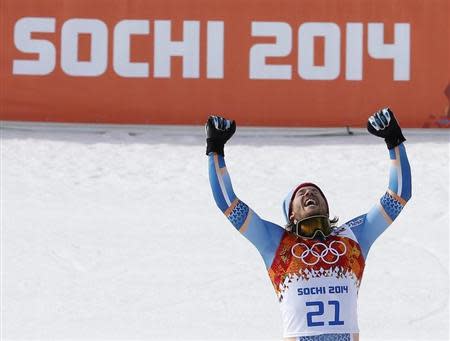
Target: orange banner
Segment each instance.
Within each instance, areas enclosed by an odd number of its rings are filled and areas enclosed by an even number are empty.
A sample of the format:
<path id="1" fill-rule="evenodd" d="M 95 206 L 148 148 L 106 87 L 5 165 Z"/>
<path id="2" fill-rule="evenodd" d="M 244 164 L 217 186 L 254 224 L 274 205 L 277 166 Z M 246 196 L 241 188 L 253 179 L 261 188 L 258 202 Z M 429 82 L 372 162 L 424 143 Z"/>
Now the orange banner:
<path id="1" fill-rule="evenodd" d="M 168 124 L 203 124 L 209 113 L 221 113 L 236 120 L 242 125 L 293 126 L 363 126 L 367 115 L 384 106 L 390 106 L 397 114 L 403 127 L 450 127 L 449 0 L 228 0 L 1 0 L 0 99 L 0 120 L 13 120 L 76 122 Z"/>

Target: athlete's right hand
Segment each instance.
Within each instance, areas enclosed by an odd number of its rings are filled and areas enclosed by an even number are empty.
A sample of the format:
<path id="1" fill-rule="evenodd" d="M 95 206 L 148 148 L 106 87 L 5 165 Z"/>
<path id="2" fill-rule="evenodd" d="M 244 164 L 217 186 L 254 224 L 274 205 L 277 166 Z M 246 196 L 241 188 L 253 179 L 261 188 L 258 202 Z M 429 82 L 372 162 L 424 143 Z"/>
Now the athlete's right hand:
<path id="1" fill-rule="evenodd" d="M 234 120 L 229 120 L 219 116 L 209 116 L 209 117 L 205 126 L 206 134 L 206 143 L 207 141 L 206 155 L 209 155 L 210 152 L 215 152 L 220 155 L 224 156 L 224 146 L 227 141 L 232 137 L 236 130 L 236 124 Z"/>

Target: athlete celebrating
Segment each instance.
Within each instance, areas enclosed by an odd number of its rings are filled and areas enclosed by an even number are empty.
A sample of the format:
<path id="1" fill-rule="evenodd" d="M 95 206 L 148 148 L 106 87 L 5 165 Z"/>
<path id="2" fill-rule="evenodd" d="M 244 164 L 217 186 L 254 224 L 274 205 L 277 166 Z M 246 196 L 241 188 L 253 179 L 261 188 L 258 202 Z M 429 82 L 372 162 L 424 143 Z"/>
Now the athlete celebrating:
<path id="1" fill-rule="evenodd" d="M 312 183 L 302 183 L 289 193 L 283 203 L 283 210 L 287 225 L 283 227 L 265 220 L 258 215 L 235 195 L 224 159 L 224 145 L 236 131 L 236 122 L 216 116 L 210 116 L 206 124 L 207 149 L 210 183 L 216 204 L 239 232 L 255 245 L 262 257 L 280 303 L 285 338 L 290 341 L 343 340 L 358 340 L 357 296 L 368 252 L 374 241 L 395 219 L 411 196 L 411 181 L 410 168 L 404 144 L 405 139 L 391 109 L 382 109 L 369 118 L 367 128 L 371 134 L 384 138 L 388 148 L 391 162 L 388 189 L 377 204 L 367 213 L 357 217 L 340 226 L 337 225 L 337 219 L 330 219 L 327 199 L 320 188 Z"/>

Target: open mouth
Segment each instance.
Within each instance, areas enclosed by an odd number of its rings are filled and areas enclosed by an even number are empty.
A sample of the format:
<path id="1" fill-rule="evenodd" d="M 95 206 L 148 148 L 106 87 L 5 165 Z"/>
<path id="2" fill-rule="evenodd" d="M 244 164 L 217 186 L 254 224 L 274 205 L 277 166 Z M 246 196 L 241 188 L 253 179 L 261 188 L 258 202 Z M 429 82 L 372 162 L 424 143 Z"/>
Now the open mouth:
<path id="1" fill-rule="evenodd" d="M 304 207 L 317 206 L 317 201 L 316 203 L 315 199 L 309 198 L 304 202 Z"/>

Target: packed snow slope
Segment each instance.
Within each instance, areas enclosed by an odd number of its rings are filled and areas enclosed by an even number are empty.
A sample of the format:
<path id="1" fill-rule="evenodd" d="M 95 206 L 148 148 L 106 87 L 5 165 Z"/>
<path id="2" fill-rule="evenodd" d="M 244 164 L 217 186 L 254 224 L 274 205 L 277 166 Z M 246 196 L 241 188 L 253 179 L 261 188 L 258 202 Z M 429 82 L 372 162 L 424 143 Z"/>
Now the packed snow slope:
<path id="1" fill-rule="evenodd" d="M 3 122 L 1 132 L 1 259 L 2 339 L 76 340 L 261 339 L 281 340 L 281 321 L 277 299 L 257 250 L 236 231 L 215 205 L 209 185 L 203 127 L 133 127 L 15 124 Z M 405 130 L 406 145 L 412 169 L 413 197 L 396 221 L 375 243 L 369 254 L 359 296 L 359 320 L 362 340 L 449 340 L 449 170 L 450 144 L 448 131 Z M 385 192 L 388 182 L 389 155 L 383 140 L 359 130 L 352 136 L 329 130 L 239 128 L 225 148 L 226 160 L 236 194 L 265 219 L 283 224 L 281 202 L 288 191 L 300 182 L 313 181 L 321 187 L 328 199 L 331 215 L 337 215 L 342 223 L 369 210 Z"/>

